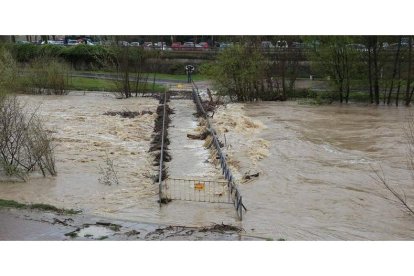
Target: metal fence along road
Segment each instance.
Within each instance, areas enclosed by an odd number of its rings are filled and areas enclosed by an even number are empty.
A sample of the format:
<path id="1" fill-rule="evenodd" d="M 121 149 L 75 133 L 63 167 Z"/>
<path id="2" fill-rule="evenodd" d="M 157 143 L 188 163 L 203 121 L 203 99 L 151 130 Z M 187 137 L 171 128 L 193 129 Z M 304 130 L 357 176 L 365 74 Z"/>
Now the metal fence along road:
<path id="1" fill-rule="evenodd" d="M 192 92 L 194 101 L 197 107 L 198 112 L 200 113 L 207 122 L 207 127 L 212 137 L 213 141 L 212 145 L 214 146 L 217 152 L 217 158 L 220 159 L 220 164 L 222 173 L 227 181 L 227 185 L 230 195 L 230 197 L 236 209 L 238 217 L 242 220 L 243 215 L 243 211 L 248 211 L 242 201 L 242 197 L 236 185 L 235 180 L 227 163 L 226 158 L 221 149 L 220 143 L 215 130 L 212 125 L 203 107 L 201 99 L 198 90 L 198 88 L 194 82 L 192 82 L 193 86 Z"/>

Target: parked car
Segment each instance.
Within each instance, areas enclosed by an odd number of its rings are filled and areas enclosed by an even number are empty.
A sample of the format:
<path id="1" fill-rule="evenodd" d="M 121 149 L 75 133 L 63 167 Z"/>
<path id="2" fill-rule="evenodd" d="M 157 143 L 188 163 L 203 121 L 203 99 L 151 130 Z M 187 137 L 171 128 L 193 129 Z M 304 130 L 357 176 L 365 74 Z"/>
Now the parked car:
<path id="1" fill-rule="evenodd" d="M 195 48 L 195 44 L 192 42 L 185 42 L 182 47 L 186 49 L 188 49 Z"/>
<path id="2" fill-rule="evenodd" d="M 172 50 L 179 50 L 183 47 L 182 46 L 181 42 L 173 42 L 171 45 Z"/>
<path id="3" fill-rule="evenodd" d="M 354 49 L 356 51 L 360 52 L 364 52 L 368 51 L 368 50 L 365 45 L 361 44 L 347 44 L 346 46 L 349 48 Z"/>
<path id="4" fill-rule="evenodd" d="M 199 45 L 204 49 L 209 49 L 210 47 L 208 43 L 206 42 L 200 42 Z"/>
<path id="5" fill-rule="evenodd" d="M 194 46 L 195 50 L 201 50 L 199 51 L 203 50 L 203 46 L 202 46 L 199 44 L 195 44 Z"/>
<path id="6" fill-rule="evenodd" d="M 16 44 L 30 44 L 30 42 L 26 41 L 16 41 Z"/>
<path id="7" fill-rule="evenodd" d="M 261 48 L 267 49 L 276 47 L 272 44 L 272 42 L 270 41 L 262 41 L 261 44 Z"/>
<path id="8" fill-rule="evenodd" d="M 47 44 L 56 45 L 63 45 L 63 41 L 57 41 L 51 40 L 47 40 Z M 46 41 L 42 41 L 41 43 L 42 45 L 46 44 Z"/>
<path id="9" fill-rule="evenodd" d="M 121 46 L 126 46 L 126 47 L 131 45 L 126 41 L 118 41 L 118 45 Z"/>
<path id="10" fill-rule="evenodd" d="M 220 50 L 222 50 L 229 47 L 233 46 L 233 43 L 223 42 L 221 42 L 220 45 Z"/>
<path id="11" fill-rule="evenodd" d="M 162 50 L 166 50 L 167 48 L 166 42 L 157 42 L 153 44 L 152 47 L 156 49 Z"/>
<path id="12" fill-rule="evenodd" d="M 300 49 L 309 48 L 307 44 L 305 43 L 296 42 L 292 42 L 291 47 L 296 49 Z"/>
<path id="13" fill-rule="evenodd" d="M 77 45 L 78 43 L 78 41 L 76 40 L 70 39 L 67 41 L 67 45 L 72 46 L 73 45 Z"/>
<path id="14" fill-rule="evenodd" d="M 131 46 L 137 47 L 141 45 L 140 44 L 139 42 L 131 42 L 130 45 Z"/>
<path id="15" fill-rule="evenodd" d="M 288 44 L 287 41 L 284 40 L 280 41 L 281 40 L 277 41 L 277 42 L 275 47 L 278 48 L 286 49 L 288 48 Z"/>

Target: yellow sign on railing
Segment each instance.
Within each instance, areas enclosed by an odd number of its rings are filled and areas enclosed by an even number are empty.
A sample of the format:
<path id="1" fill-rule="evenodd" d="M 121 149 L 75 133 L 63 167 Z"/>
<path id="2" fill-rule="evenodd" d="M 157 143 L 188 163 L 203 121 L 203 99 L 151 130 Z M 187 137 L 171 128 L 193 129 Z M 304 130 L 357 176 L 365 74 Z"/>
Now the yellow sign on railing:
<path id="1" fill-rule="evenodd" d="M 205 188 L 205 184 L 203 183 L 195 183 L 194 185 L 194 189 L 197 190 L 204 190 Z"/>

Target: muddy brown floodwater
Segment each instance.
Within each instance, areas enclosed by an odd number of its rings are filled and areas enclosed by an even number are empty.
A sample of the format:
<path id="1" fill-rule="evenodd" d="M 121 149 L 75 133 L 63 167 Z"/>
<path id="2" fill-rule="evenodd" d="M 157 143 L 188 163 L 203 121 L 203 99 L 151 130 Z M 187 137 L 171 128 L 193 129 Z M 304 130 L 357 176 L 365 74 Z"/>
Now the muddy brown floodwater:
<path id="1" fill-rule="evenodd" d="M 159 103 L 153 98 L 132 98 L 124 100 L 116 99 L 112 94 L 100 93 L 87 93 L 73 92 L 66 96 L 20 96 L 21 100 L 26 103 L 28 108 L 39 108 L 39 113 L 43 118 L 49 131 L 53 132 L 58 173 L 57 177 L 32 177 L 28 182 L 5 183 L 0 181 L 0 198 L 7 199 L 12 199 L 23 202 L 46 203 L 65 208 L 77 208 L 94 215 L 98 215 L 118 217 L 123 215 L 133 217 L 138 213 L 141 220 L 153 216 L 154 210 L 158 211 L 156 201 L 157 192 L 150 177 L 153 172 L 152 160 L 148 153 L 150 141 L 156 114 L 147 114 L 133 118 L 122 118 L 118 116 L 107 116 L 102 114 L 108 111 L 154 111 Z M 112 160 L 119 178 L 120 185 L 102 185 L 98 180 L 101 176 L 99 166 L 105 168 L 106 155 Z"/>
<path id="2" fill-rule="evenodd" d="M 403 127 L 409 112 L 407 108 L 372 107 L 351 105 L 313 106 L 299 105 L 293 102 L 277 103 L 230 104 L 215 113 L 213 123 L 226 143 L 225 149 L 248 211 L 241 222 L 237 221 L 234 208 L 230 205 L 175 201 L 160 209 L 157 201 L 158 188 L 150 178 L 157 170 L 152 165 L 153 158 L 148 152 L 156 113 L 141 115 L 132 119 L 101 115 L 108 111 L 155 111 L 158 103 L 155 99 L 136 98 L 117 100 L 111 94 L 74 92 L 66 96 L 19 96 L 31 108 L 39 107 L 48 129 L 55 135 L 58 176 L 45 178 L 33 176 L 28 182 L 0 182 L 0 198 L 29 203 L 48 203 L 59 207 L 81 209 L 87 215 L 124 220 L 171 225 L 200 226 L 225 223 L 245 228 L 243 234 L 273 239 L 300 240 L 410 240 L 414 238 L 414 218 L 408 214 L 386 189 L 373 179 L 372 168 L 382 167 L 389 183 L 399 186 L 405 190 L 409 204 L 414 204 L 414 187 L 406 162 L 406 144 L 403 134 Z M 197 121 L 191 114 L 196 110 L 190 100 L 172 100 L 171 105 L 175 110 L 169 132 L 171 142 L 170 153 L 173 159 L 167 166 L 172 177 L 206 178 L 220 179 L 220 172 L 208 160 L 209 152 L 202 148 L 203 141 L 187 139 L 186 134 L 196 129 Z M 106 154 L 113 160 L 121 184 L 108 186 L 99 183 L 99 165 L 104 166 Z M 260 175 L 247 181 L 242 178 L 244 173 Z"/>
<path id="3" fill-rule="evenodd" d="M 377 169 L 381 166 L 389 183 L 398 190 L 398 186 L 405 190 L 409 204 L 414 205 L 414 187 L 406 161 L 406 144 L 403 128 L 409 114 L 408 108 L 357 106 L 353 105 L 311 106 L 299 105 L 293 102 L 277 103 L 263 102 L 251 104 L 231 104 L 220 110 L 215 118 L 216 124 L 226 136 L 229 156 L 238 164 L 240 175 L 246 172 L 260 172 L 260 176 L 255 180 L 248 182 L 239 179 L 243 200 L 249 210 L 243 220 L 243 228 L 258 235 L 269 236 L 275 239 L 282 238 L 289 240 L 412 240 L 414 236 L 414 217 L 408 214 L 389 192 L 372 178 L 372 168 Z"/>

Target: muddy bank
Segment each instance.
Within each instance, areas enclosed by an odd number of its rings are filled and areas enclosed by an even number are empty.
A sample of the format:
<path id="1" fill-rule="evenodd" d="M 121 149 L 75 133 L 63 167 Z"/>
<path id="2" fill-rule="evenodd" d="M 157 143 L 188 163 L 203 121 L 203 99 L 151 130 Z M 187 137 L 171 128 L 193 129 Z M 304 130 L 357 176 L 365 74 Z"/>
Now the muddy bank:
<path id="1" fill-rule="evenodd" d="M 121 220 L 113 220 L 109 221 L 105 218 L 86 215 L 67 215 L 51 212 L 41 212 L 34 210 L 22 210 L 10 208 L 4 209 L 3 207 L 0 211 L 0 240 L 17 241 L 59 241 L 63 240 L 70 241 L 92 241 L 115 240 L 121 241 L 130 240 L 187 240 L 191 241 L 202 240 L 259 240 L 255 237 L 245 236 L 243 229 L 231 225 L 217 224 L 200 227 L 194 227 L 165 225 L 145 223 Z"/>

